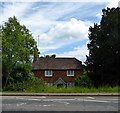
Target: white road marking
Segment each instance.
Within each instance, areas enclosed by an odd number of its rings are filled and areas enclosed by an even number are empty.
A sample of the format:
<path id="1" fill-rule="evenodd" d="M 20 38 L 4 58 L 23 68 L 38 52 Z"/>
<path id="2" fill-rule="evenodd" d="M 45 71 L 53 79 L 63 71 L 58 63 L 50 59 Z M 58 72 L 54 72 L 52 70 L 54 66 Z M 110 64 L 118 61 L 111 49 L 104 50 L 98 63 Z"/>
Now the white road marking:
<path id="1" fill-rule="evenodd" d="M 47 104 L 43 105 L 33 105 L 37 107 L 40 106 L 41 108 L 41 106 L 45 107 L 49 106 L 48 107 L 52 106 L 56 106 L 54 104 L 50 104 L 46 105 Z"/>
<path id="2" fill-rule="evenodd" d="M 17 97 L 15 98 L 17 99 L 21 99 L 26 100 L 25 98 Z"/>
<path id="3" fill-rule="evenodd" d="M 75 100 L 83 101 L 85 99 L 75 98 Z"/>
<path id="4" fill-rule="evenodd" d="M 96 99 L 93 97 L 86 97 L 90 99 Z"/>
<path id="5" fill-rule="evenodd" d="M 107 100 L 113 100 L 118 101 L 120 99 L 104 99 Z"/>
<path id="6" fill-rule="evenodd" d="M 10 96 L 2 96 L 2 99 L 14 99 L 16 97 Z"/>
<path id="7" fill-rule="evenodd" d="M 28 100 L 39 101 L 41 101 L 41 99 L 26 99 Z"/>
<path id="8" fill-rule="evenodd" d="M 43 105 L 45 107 L 49 105 Z"/>
<path id="9" fill-rule="evenodd" d="M 68 105 L 69 104 L 71 104 L 67 102 L 63 102 Z"/>
<path id="10" fill-rule="evenodd" d="M 35 98 L 37 97 L 34 98 L 30 97 L 32 98 L 28 98 L 16 97 L 18 99 L 26 100 L 39 101 L 72 101 L 76 99 L 44 99 L 47 97 L 38 98 L 40 97 Z"/>
<path id="11" fill-rule="evenodd" d="M 36 97 L 30 97 L 33 98 L 39 98 L 37 99 L 42 98 L 43 98 L 43 99 L 47 97 L 44 96 L 40 96 Z"/>
<path id="12" fill-rule="evenodd" d="M 17 104 L 17 106 L 21 106 L 27 104 L 25 103 L 19 103 L 21 104 Z"/>
<path id="13" fill-rule="evenodd" d="M 41 101 L 41 99 L 45 99 L 47 97 L 43 96 L 42 97 L 38 97 L 32 98 L 34 97 L 29 98 L 23 97 L 25 98 L 21 97 L 16 97 L 16 99 L 29 100 Z"/>
<path id="14" fill-rule="evenodd" d="M 69 101 L 74 100 L 76 99 L 45 99 L 42 101 Z"/>
<path id="15" fill-rule="evenodd" d="M 55 99 L 57 98 L 53 99 L 48 99 L 44 96 L 36 97 L 29 97 L 29 99 L 26 95 L 26 97 L 14 97 L 17 99 L 27 100 L 32 101 L 45 101 L 43 102 L 47 101 L 45 102 L 49 101 L 58 102 L 62 102 L 67 105 L 71 103 L 65 102 L 68 101 L 75 101 L 73 100 L 82 101 L 87 101 L 85 102 L 90 101 L 88 102 L 92 101 L 90 102 L 96 102 L 107 103 L 111 102 L 114 103 L 118 103 L 118 100 L 117 102 L 118 99 L 104 99 L 98 100 L 93 97 L 89 96 L 85 98 L 89 98 L 88 99 L 82 98 L 84 99 L 80 98 L 82 99 L 78 98 L 73 98 L 65 99 L 67 98 L 63 99 L 65 98 L 61 99 L 62 98 Z M 21 104 L 17 104 L 17 106 L 23 105 L 22 102 Z M 11 96 L 10 98 L 12 98 Z M 114 101 L 116 102 L 113 102 Z M 45 104 L 45 106 L 46 106 L 46 105 Z"/>
<path id="16" fill-rule="evenodd" d="M 1 104 L 4 105 L 9 106 L 13 104 Z"/>
<path id="17" fill-rule="evenodd" d="M 108 103 L 110 101 L 98 100 L 83 100 L 86 101 L 97 102 Z"/>

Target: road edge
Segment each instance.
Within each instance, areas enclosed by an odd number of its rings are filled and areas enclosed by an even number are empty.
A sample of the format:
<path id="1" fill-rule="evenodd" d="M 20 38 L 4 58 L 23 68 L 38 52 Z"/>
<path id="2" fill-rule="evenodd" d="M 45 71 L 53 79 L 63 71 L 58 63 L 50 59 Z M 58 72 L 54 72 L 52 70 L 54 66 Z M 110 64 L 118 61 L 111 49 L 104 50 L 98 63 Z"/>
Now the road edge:
<path id="1" fill-rule="evenodd" d="M 0 93 L 1 96 L 120 96 L 120 94 L 118 93 Z"/>

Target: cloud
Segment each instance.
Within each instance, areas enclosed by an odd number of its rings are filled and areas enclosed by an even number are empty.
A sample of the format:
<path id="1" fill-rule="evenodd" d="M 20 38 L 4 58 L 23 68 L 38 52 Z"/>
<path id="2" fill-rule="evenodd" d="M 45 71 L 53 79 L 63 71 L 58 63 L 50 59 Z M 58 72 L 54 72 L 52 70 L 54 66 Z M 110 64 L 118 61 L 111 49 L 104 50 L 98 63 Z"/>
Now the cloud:
<path id="1" fill-rule="evenodd" d="M 23 18 L 21 17 L 25 15 L 24 14 L 26 11 L 27 9 L 28 11 L 31 6 L 31 4 L 29 3 L 18 3 L 12 2 L 10 3 L 4 3 L 4 8 L 0 8 L 2 9 L 1 14 L 0 24 L 2 24 L 7 21 L 9 17 L 17 16 L 15 17 L 19 18 Z M 1 4 L 2 6 L 2 3 Z"/>
<path id="2" fill-rule="evenodd" d="M 85 3 L 92 2 L 107 2 L 111 0 L 95 0 L 97 1 L 93 0 L 68 0 L 70 1 L 66 0 L 0 0 L 2 2 L 87 2 Z"/>
<path id="3" fill-rule="evenodd" d="M 10 17 L 16 16 L 18 20 L 22 25 L 24 24 L 32 33 L 36 41 L 38 41 L 38 34 L 39 36 L 39 48 L 41 53 L 51 50 L 60 48 L 65 46 L 87 38 L 88 30 L 89 25 L 90 27 L 91 22 L 78 20 L 74 18 L 65 21 L 61 21 L 60 18 L 64 17 L 64 15 L 72 14 L 74 12 L 79 8 L 81 7 L 81 4 L 67 3 L 51 3 L 45 4 L 41 2 L 39 4 L 33 3 L 12 2 L 10 3 L 5 3 L 3 4 L 4 6 L 2 13 L 2 18 L 0 22 L 1 23 L 5 22 Z"/>
<path id="4" fill-rule="evenodd" d="M 118 4 L 119 0 L 109 0 L 106 4 L 106 5 L 105 9 L 109 8 L 113 8 L 114 6 L 114 8 L 118 7 Z M 102 11 L 98 13 L 97 14 L 96 16 L 101 19 L 102 15 Z"/>
<path id="5" fill-rule="evenodd" d="M 69 58 L 70 57 L 74 57 L 78 59 L 79 60 L 84 62 L 86 59 L 86 55 L 88 55 L 88 50 L 86 45 L 82 45 L 84 46 L 79 46 L 74 48 L 73 50 L 59 54 L 53 53 L 49 54 L 49 55 L 56 54 L 56 57 L 68 57 Z"/>
<path id="6" fill-rule="evenodd" d="M 102 6 L 101 4 L 99 8 L 94 3 L 90 5 L 91 4 L 85 3 L 78 3 L 74 3 L 74 0 L 71 4 L 70 2 L 64 3 L 60 3 L 52 2 L 54 3 L 34 2 L 27 2 L 23 1 L 23 4 L 20 0 L 20 2 L 5 3 L 5 5 L 3 9 L 0 23 L 4 22 L 2 21 L 7 21 L 8 18 L 14 16 L 14 14 L 23 26 L 23 24 L 32 32 L 33 36 L 38 43 L 38 39 L 39 40 L 39 44 L 38 44 L 41 54 L 43 54 L 49 52 L 49 50 L 58 50 L 62 49 L 61 54 L 57 54 L 57 56 L 72 56 L 77 58 L 81 60 L 85 60 L 85 56 L 87 53 L 86 44 L 83 46 L 79 46 L 75 47 L 75 43 L 77 42 L 81 42 L 84 40 L 88 39 L 88 33 L 89 25 L 90 27 L 93 23 L 92 17 L 90 21 L 90 17 L 94 16 Z M 69 52 L 64 52 L 64 47 L 68 47 L 69 49 L 69 46 L 73 46 L 67 51 Z M 97 5 L 99 6 L 99 2 Z M 94 12 L 93 14 L 93 10 L 94 8 Z M 74 44 L 74 46 L 71 45 Z"/>
<path id="7" fill-rule="evenodd" d="M 118 4 L 119 0 L 110 0 L 108 4 L 106 5 L 106 9 L 107 7 L 111 8 L 116 7 L 114 8 L 118 7 Z"/>
<path id="8" fill-rule="evenodd" d="M 50 35 L 52 39 L 53 38 L 59 38 L 57 39 L 61 38 L 59 39 L 63 38 L 65 39 L 68 38 L 66 39 L 70 38 L 72 39 L 73 38 L 78 39 L 79 38 L 83 38 L 83 39 L 87 37 L 85 35 L 87 31 L 87 27 L 84 22 L 80 20 L 75 20 L 77 19 L 73 18 L 68 22 L 65 22 L 61 24 L 61 23 L 56 25 L 56 26 L 49 31 L 48 35 Z"/>
<path id="9" fill-rule="evenodd" d="M 31 8 L 31 12 L 32 11 L 35 13 L 31 13 L 31 14 L 26 17 L 28 18 L 23 18 L 25 19 L 20 22 L 23 24 L 24 24 L 29 27 L 32 32 L 33 30 L 33 34 L 35 37 L 36 33 L 38 35 L 49 30 L 49 29 L 57 24 L 62 22 L 63 21 L 59 20 L 62 16 L 63 18 L 65 14 L 66 15 L 72 13 L 72 12 L 78 10 L 76 9 L 80 7 L 80 5 L 71 3 L 49 3 L 45 5 L 43 4 L 45 3 L 40 2 L 39 5 L 36 6 Z M 65 10 L 60 10 L 63 9 Z M 34 30 L 35 29 L 37 30 Z"/>
<path id="10" fill-rule="evenodd" d="M 41 51 L 47 51 L 52 48 L 53 49 L 57 49 L 62 47 L 63 46 L 64 46 L 74 43 L 78 41 L 81 41 L 87 39 L 88 33 L 88 29 L 91 24 L 90 22 L 86 22 L 72 18 L 70 21 L 59 23 L 55 26 L 50 29 L 47 33 L 44 33 L 39 36 L 40 44 Z"/>

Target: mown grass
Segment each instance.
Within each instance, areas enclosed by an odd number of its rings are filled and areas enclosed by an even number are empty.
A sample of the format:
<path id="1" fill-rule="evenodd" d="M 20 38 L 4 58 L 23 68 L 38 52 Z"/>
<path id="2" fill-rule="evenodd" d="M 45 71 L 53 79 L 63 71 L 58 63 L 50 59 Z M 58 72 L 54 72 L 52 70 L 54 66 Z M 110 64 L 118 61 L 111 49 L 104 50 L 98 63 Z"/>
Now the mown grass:
<path id="1" fill-rule="evenodd" d="M 24 92 L 38 93 L 92 93 L 99 92 L 97 93 L 103 92 L 107 93 L 111 92 L 109 93 L 113 93 L 117 92 L 115 93 L 119 92 L 120 87 L 116 86 L 117 87 L 102 87 L 96 88 L 92 87 L 92 88 L 78 87 L 64 88 L 49 87 L 45 87 L 43 88 L 37 87 L 33 89 L 31 88 L 32 89 L 28 89 Z"/>

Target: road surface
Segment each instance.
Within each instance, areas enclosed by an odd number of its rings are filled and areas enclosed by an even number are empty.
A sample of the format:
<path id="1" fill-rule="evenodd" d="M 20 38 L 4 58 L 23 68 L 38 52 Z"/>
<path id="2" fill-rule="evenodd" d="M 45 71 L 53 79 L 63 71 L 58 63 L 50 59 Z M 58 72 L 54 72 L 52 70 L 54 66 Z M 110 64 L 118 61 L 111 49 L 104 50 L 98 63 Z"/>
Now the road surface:
<path id="1" fill-rule="evenodd" d="M 118 111 L 118 97 L 116 96 L 2 96 L 2 111 Z"/>

